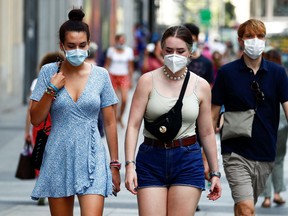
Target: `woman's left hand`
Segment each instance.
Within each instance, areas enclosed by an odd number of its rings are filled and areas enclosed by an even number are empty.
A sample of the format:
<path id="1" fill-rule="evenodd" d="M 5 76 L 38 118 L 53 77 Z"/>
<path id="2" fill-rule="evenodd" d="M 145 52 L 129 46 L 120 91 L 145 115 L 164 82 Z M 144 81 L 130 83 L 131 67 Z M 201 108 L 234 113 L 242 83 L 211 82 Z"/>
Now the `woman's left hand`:
<path id="1" fill-rule="evenodd" d="M 112 181 L 114 186 L 113 186 L 114 188 L 113 189 L 117 194 L 120 190 L 120 185 L 121 181 L 119 169 L 112 167 L 111 169 L 112 177 Z"/>
<path id="2" fill-rule="evenodd" d="M 211 183 L 210 192 L 207 196 L 208 199 L 211 200 L 215 201 L 216 200 L 221 197 L 221 194 L 222 190 L 220 182 L 220 178 L 219 178 L 215 176 L 211 178 Z"/>

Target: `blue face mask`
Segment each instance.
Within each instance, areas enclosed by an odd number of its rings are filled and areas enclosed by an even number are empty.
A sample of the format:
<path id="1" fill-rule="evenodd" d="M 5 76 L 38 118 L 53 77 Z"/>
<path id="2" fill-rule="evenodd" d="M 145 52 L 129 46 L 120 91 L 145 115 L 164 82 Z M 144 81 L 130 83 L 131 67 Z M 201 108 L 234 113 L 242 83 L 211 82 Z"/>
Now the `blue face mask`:
<path id="1" fill-rule="evenodd" d="M 197 51 L 198 47 L 198 46 L 197 42 L 193 42 L 192 48 L 191 51 L 193 53 Z"/>
<path id="2" fill-rule="evenodd" d="M 86 58 L 87 58 L 88 54 L 87 50 L 77 49 L 73 49 L 75 50 L 64 50 L 65 52 L 66 58 L 70 64 L 74 66 L 78 66 L 82 64 Z"/>

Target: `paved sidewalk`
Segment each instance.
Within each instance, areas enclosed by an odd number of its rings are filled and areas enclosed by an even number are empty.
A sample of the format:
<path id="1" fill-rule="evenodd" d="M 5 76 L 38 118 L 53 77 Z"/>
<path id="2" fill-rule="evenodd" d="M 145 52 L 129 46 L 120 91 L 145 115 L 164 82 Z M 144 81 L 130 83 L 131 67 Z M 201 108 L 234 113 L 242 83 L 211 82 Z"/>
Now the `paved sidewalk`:
<path id="1" fill-rule="evenodd" d="M 24 131 L 26 107 L 15 101 L 7 101 L 11 104 L 0 105 L 0 156 L 1 160 L 0 167 L 0 216 L 46 216 L 50 215 L 48 205 L 42 206 L 37 206 L 35 201 L 30 200 L 30 194 L 35 184 L 35 180 L 21 181 L 14 177 L 19 155 L 24 143 Z M 233 202 L 230 195 L 230 191 L 224 175 L 222 179 L 223 196 L 215 202 L 206 199 L 207 192 L 203 192 L 201 199 L 199 204 L 201 211 L 196 213 L 196 216 L 233 216 Z M 136 197 L 127 192 L 122 181 L 121 190 L 117 197 L 108 197 L 105 202 L 104 216 L 138 216 Z M 263 209 L 260 206 L 264 198 L 260 197 L 256 207 L 257 216 L 288 215 L 288 204 L 282 207 L 278 207 L 273 204 L 270 209 Z M 124 130 L 119 127 L 119 144 L 120 160 L 124 162 Z M 285 163 L 285 183 L 288 184 L 288 159 L 286 156 Z M 77 201 L 75 201 L 75 215 L 80 215 L 80 209 Z M 288 202 L 288 193 L 286 192 L 281 194 Z M 124 168 L 121 172 L 122 180 L 124 180 Z M 220 165 L 222 173 L 224 174 L 221 161 L 220 159 Z M 127 120 L 128 111 L 126 111 L 125 119 Z M 131 99 L 132 93 L 130 91 L 129 100 Z"/>

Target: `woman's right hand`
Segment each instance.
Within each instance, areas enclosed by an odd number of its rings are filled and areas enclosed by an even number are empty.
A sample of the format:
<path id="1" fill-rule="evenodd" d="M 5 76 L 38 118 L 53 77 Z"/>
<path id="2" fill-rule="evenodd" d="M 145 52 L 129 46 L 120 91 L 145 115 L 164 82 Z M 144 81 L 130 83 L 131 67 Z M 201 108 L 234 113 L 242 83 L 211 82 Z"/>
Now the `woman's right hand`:
<path id="1" fill-rule="evenodd" d="M 135 169 L 135 165 L 132 163 L 131 163 L 126 166 L 125 181 L 125 185 L 126 189 L 132 193 L 132 194 L 136 195 L 137 193 L 138 182 L 137 181 L 137 175 Z"/>
<path id="2" fill-rule="evenodd" d="M 60 73 L 55 73 L 51 78 L 50 83 L 57 87 L 60 90 L 65 84 L 65 77 L 62 72 L 58 72 Z"/>

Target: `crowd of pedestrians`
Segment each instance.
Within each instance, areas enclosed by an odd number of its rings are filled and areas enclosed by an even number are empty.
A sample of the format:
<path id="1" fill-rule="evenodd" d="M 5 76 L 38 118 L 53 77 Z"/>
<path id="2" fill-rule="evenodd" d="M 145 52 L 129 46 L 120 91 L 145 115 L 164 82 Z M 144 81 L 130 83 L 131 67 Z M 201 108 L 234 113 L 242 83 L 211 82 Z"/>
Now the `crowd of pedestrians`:
<path id="1" fill-rule="evenodd" d="M 199 44 L 199 27 L 192 23 L 166 28 L 161 38 L 151 41 L 144 39 L 139 25 L 134 37 L 142 43 L 136 47 L 139 51 L 136 57 L 132 47 L 127 46 L 125 34 L 116 34 L 114 43 L 108 47 L 103 67 L 97 66 L 97 44 L 90 41 L 89 26 L 83 21 L 84 13 L 81 9 L 72 9 L 68 15 L 69 19 L 61 25 L 59 31 L 60 53 L 62 61 L 60 65 L 55 61 L 42 63 L 38 79 L 34 82 L 27 117 L 25 139 L 34 142 L 30 134 L 30 125 L 39 126 L 50 115 L 52 120 L 52 129 L 46 146 L 40 173 L 31 196 L 33 200 L 48 198 L 51 215 L 73 215 L 74 196 L 78 197 L 82 215 L 101 215 L 104 207 L 104 198 L 113 194 L 117 196 L 121 182 L 119 172 L 121 165 L 118 156 L 117 123 L 126 130 L 125 137 L 125 188 L 137 196 L 138 206 L 140 216 L 161 215 L 194 215 L 196 211 L 201 210 L 198 205 L 202 191 L 209 189 L 208 199 L 217 201 L 221 196 L 221 174 L 219 170 L 215 134 L 219 132 L 221 139 L 221 150 L 225 175 L 228 181 L 234 203 L 234 215 L 255 215 L 255 205 L 259 196 L 264 196 L 262 207 L 269 208 L 272 202 L 283 206 L 286 202 L 279 194 L 285 190 L 283 162 L 285 156 L 288 131 L 287 121 L 288 111 L 288 81 L 287 74 L 279 59 L 280 54 L 275 48 L 265 49 L 266 28 L 262 20 L 250 19 L 240 25 L 238 29 L 239 50 L 244 50 L 237 57 L 230 42 L 226 42 L 226 52 L 217 50 L 205 55 Z M 128 122 L 123 122 L 123 115 L 127 108 L 128 92 L 133 88 L 133 75 L 135 70 L 139 70 L 141 75 L 137 82 L 130 109 Z M 246 115 L 252 112 L 250 124 L 246 123 L 245 133 L 240 134 L 239 115 Z M 141 132 L 144 137 L 143 143 L 137 149 L 137 142 Z M 231 126 L 231 115 L 238 124 L 236 130 Z M 108 156 L 103 143 L 103 136 L 108 141 Z M 224 137 L 224 130 L 229 127 L 229 138 Z M 205 188 L 205 179 L 211 183 L 210 188 Z M 271 200 L 272 186 L 275 191 Z M 140 130 L 143 121 L 144 129 Z"/>

